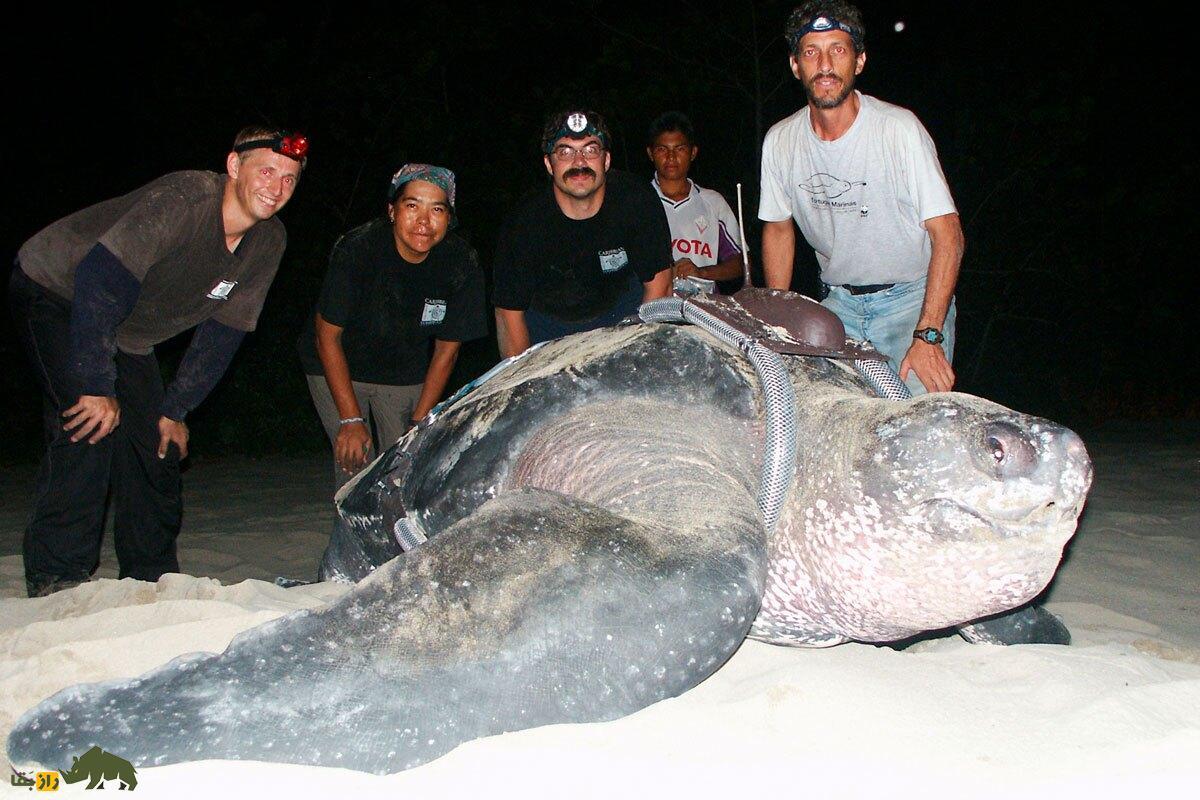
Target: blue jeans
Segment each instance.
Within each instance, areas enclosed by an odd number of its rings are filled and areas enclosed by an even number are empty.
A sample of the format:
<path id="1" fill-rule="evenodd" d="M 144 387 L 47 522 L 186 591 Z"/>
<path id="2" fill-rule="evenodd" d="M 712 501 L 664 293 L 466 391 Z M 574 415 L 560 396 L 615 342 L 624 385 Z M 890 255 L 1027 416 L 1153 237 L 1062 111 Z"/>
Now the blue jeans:
<path id="1" fill-rule="evenodd" d="M 917 281 L 895 284 L 892 288 L 869 294 L 854 296 L 842 286 L 828 285 L 828 296 L 821 302 L 842 320 L 848 338 L 871 342 L 875 348 L 888 357 L 890 364 L 897 372 L 913 341 L 912 335 L 918 321 L 924 298 L 926 278 Z M 952 300 L 942 330 L 944 338 L 942 346 L 948 361 L 952 361 L 955 337 L 956 303 Z M 910 369 L 906 383 L 914 395 L 923 394 L 927 390 Z"/>

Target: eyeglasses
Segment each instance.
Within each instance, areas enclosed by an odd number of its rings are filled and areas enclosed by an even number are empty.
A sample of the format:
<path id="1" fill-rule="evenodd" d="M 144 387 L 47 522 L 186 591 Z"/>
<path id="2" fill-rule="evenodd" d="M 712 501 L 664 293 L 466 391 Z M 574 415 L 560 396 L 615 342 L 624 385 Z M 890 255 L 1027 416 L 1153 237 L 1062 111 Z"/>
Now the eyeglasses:
<path id="1" fill-rule="evenodd" d="M 604 151 L 604 147 L 598 142 L 591 142 L 579 148 L 564 144 L 557 145 L 551 152 L 556 160 L 563 163 L 572 162 L 581 154 L 585 160 L 591 161 L 599 158 Z"/>
<path id="2" fill-rule="evenodd" d="M 686 153 L 691 150 L 691 145 L 687 144 L 677 144 L 672 146 L 657 144 L 650 147 L 653 155 L 662 157 L 669 154 L 673 154 L 678 156 Z"/>

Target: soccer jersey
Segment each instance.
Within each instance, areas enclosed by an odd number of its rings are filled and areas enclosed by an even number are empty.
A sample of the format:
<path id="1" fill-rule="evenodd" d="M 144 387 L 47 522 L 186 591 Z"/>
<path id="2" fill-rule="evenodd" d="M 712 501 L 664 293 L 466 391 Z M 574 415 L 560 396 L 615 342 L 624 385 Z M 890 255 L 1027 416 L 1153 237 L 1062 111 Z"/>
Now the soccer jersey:
<path id="1" fill-rule="evenodd" d="M 698 267 L 707 267 L 741 255 L 739 244 L 740 232 L 736 217 L 725 199 L 716 191 L 700 187 L 689 179 L 690 191 L 684 199 L 676 201 L 664 195 L 655 175 L 651 182 L 661 201 L 670 226 L 673 262 L 687 257 Z"/>

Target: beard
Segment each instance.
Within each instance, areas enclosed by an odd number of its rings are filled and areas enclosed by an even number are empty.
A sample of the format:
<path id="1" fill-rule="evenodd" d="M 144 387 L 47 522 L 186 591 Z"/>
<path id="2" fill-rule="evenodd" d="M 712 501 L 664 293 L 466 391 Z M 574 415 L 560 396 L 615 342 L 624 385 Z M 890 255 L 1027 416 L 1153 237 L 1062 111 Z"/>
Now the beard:
<path id="1" fill-rule="evenodd" d="M 832 109 L 840 106 L 854 89 L 854 75 L 847 81 L 842 80 L 839 76 L 831 74 L 822 74 L 814 76 L 809 82 L 804 84 L 809 103 L 816 109 Z M 814 84 L 820 78 L 836 77 L 842 84 L 840 91 L 834 95 L 818 97 L 815 93 Z"/>

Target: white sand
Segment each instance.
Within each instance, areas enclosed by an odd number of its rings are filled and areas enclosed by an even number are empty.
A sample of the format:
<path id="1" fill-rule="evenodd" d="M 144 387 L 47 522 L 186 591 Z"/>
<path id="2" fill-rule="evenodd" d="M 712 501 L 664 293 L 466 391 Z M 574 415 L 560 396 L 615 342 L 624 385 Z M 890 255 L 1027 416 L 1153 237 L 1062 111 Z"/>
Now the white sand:
<path id="1" fill-rule="evenodd" d="M 388 796 L 581 797 L 617 796 L 762 797 L 767 789 L 797 797 L 1196 797 L 1200 782 L 1200 428 L 1128 429 L 1087 437 L 1098 476 L 1081 528 L 1047 599 L 1076 636 L 1072 647 L 1028 646 L 1007 648 L 968 645 L 955 636 L 901 651 L 851 644 L 827 650 L 793 650 L 748 642 L 715 677 L 685 695 L 614 723 L 543 728 L 473 742 L 422 768 L 383 778 L 342 770 L 243 762 L 201 762 L 139 771 L 138 797 Z M 156 585 L 112 579 L 116 561 L 109 546 L 97 581 L 45 599 L 23 599 L 19 541 L 32 477 L 29 470 L 0 469 L 0 735 L 6 736 L 16 716 L 52 692 L 74 683 L 135 675 L 186 651 L 222 649 L 236 632 L 294 609 L 321 603 L 339 593 L 339 587 L 317 585 L 284 590 L 264 582 L 277 576 L 310 577 L 324 547 L 331 512 L 324 504 L 330 480 L 324 459 L 222 460 L 197 463 L 185 478 L 188 509 L 180 558 L 188 572 L 209 577 L 169 576 Z M 77 783 L 59 796 L 84 791 Z"/>

